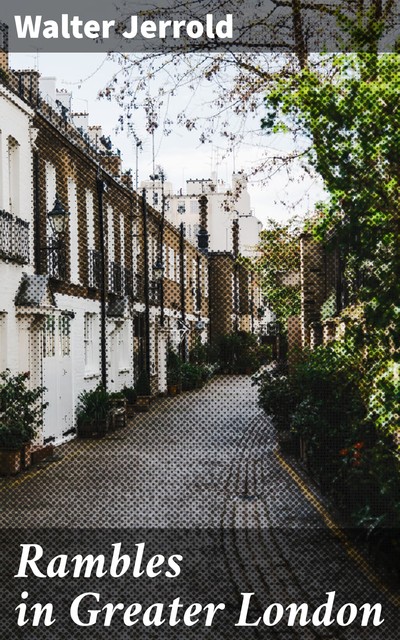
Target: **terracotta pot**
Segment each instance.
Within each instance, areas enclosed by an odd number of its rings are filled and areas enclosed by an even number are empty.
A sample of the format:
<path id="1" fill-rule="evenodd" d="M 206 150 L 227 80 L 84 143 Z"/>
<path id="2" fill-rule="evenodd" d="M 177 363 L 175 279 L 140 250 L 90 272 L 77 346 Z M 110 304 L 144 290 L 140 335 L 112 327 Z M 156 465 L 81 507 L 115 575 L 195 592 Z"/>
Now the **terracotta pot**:
<path id="1" fill-rule="evenodd" d="M 31 464 L 32 464 L 31 455 L 31 444 L 29 441 L 28 443 L 24 443 L 21 448 L 21 468 L 26 470 L 26 469 L 30 468 Z"/>
<path id="2" fill-rule="evenodd" d="M 54 444 L 49 443 L 42 445 L 31 445 L 30 451 L 32 464 L 37 464 L 41 462 L 47 458 L 54 456 Z"/>
<path id="3" fill-rule="evenodd" d="M 150 406 L 151 396 L 138 396 L 136 402 L 135 407 L 135 411 L 138 412 L 145 412 L 149 410 Z"/>
<path id="4" fill-rule="evenodd" d="M 168 387 L 168 395 L 172 396 L 176 396 L 178 394 L 179 390 L 179 385 L 177 384 L 169 384 Z"/>
<path id="5" fill-rule="evenodd" d="M 126 409 L 126 414 L 128 418 L 132 418 L 134 416 L 135 412 L 135 404 L 129 404 L 128 402 Z"/>
<path id="6" fill-rule="evenodd" d="M 82 420 L 78 422 L 78 437 L 83 438 L 90 438 L 103 437 L 107 433 L 109 420 L 107 419 L 98 421 L 94 420 Z"/>
<path id="7" fill-rule="evenodd" d="M 0 475 L 6 476 L 11 475 L 15 475 L 19 473 L 21 469 L 21 448 L 15 449 L 0 448 Z"/>

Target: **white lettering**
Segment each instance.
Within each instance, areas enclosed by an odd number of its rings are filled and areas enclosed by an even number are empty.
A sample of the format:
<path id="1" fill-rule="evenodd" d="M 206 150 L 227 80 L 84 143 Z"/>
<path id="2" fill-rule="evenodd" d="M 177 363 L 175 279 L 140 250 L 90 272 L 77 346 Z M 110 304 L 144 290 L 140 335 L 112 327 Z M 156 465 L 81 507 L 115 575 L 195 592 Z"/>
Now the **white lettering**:
<path id="1" fill-rule="evenodd" d="M 346 626 L 350 625 L 354 621 L 357 616 L 358 611 L 356 605 L 352 603 L 347 603 L 340 608 L 337 614 L 336 619 L 337 623 L 341 626 Z M 349 611 L 347 621 L 345 621 L 345 615 L 347 608 Z"/>
<path id="2" fill-rule="evenodd" d="M 34 23 L 31 15 L 29 15 L 24 17 L 24 21 L 22 23 L 22 16 L 18 15 L 15 15 L 15 24 L 18 38 L 25 38 L 29 33 L 29 37 L 35 39 L 39 37 L 40 28 L 41 26 L 42 16 L 36 16 Z"/>
<path id="3" fill-rule="evenodd" d="M 363 615 L 362 619 L 361 626 L 367 626 L 369 622 L 369 619 L 372 613 L 374 613 L 373 624 L 375 626 L 380 626 L 384 621 L 383 617 L 381 620 L 382 606 L 379 602 L 372 606 L 368 602 L 360 607 L 360 610 L 363 610 Z"/>
<path id="4" fill-rule="evenodd" d="M 223 39 L 233 38 L 233 19 L 232 14 L 227 14 L 226 20 L 220 20 L 216 25 L 215 31 L 218 38 Z"/>
<path id="5" fill-rule="evenodd" d="M 89 593 L 84 593 L 76 597 L 72 603 L 70 609 L 70 615 L 73 622 L 79 626 L 84 627 L 92 626 L 96 624 L 97 618 L 100 610 L 88 610 L 87 613 L 89 613 L 89 618 L 87 622 L 83 622 L 80 617 L 79 612 L 79 608 L 81 603 L 83 599 L 89 596 L 94 597 L 98 603 L 100 599 L 100 595 L 97 593 L 87 592 Z"/>
<path id="6" fill-rule="evenodd" d="M 204 31 L 204 27 L 199 20 L 195 20 L 188 23 L 186 28 L 188 36 L 194 39 L 200 38 L 203 35 Z"/>
<path id="7" fill-rule="evenodd" d="M 254 592 L 250 593 L 242 593 L 242 604 L 240 612 L 239 619 L 235 626 L 258 626 L 260 622 L 261 618 L 260 616 L 254 623 L 247 622 L 247 616 L 250 603 L 251 599 L 254 594 Z"/>
<path id="8" fill-rule="evenodd" d="M 39 560 L 43 555 L 43 549 L 40 545 L 36 544 L 21 544 L 22 551 L 18 573 L 13 577 L 22 577 L 24 578 L 28 576 L 26 571 L 28 566 L 36 577 L 44 578 L 47 576 L 41 572 L 36 565 L 37 560 Z M 35 553 L 33 558 L 29 558 L 29 554 L 31 549 L 35 549 Z"/>

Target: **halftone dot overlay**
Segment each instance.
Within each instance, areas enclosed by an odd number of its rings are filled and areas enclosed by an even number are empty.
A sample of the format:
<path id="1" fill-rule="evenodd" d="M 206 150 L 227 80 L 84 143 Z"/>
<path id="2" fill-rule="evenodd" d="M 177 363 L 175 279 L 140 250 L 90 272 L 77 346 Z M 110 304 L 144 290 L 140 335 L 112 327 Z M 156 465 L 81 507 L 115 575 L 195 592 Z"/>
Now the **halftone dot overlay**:
<path id="1" fill-rule="evenodd" d="M 323 375 L 331 375 L 333 358 L 339 362 L 338 386 L 348 358 L 347 328 L 358 325 L 353 350 L 368 353 L 369 330 L 358 317 L 357 296 L 367 282 L 327 234 L 323 241 L 308 229 L 298 238 L 297 261 L 277 275 L 277 286 L 298 291 L 301 312 L 287 320 L 287 326 L 262 321 L 267 309 L 262 272 L 240 255 L 240 225 L 236 218 L 229 229 L 229 250 L 211 251 L 213 184 L 206 183 L 188 204 L 197 222 L 172 225 L 164 192 L 165 175 L 159 166 L 149 189 L 136 189 L 132 173 L 123 170 L 120 154 L 100 128 L 88 125 L 87 114 L 72 114 L 69 92 L 58 92 L 56 101 L 40 93 L 38 72 L 8 69 L 6 46 L 0 53 L 0 372 L 23 373 L 27 389 L 43 388 L 43 412 L 33 443 L 16 459 L 14 473 L 0 481 L 1 640 L 12 638 L 252 638 L 359 640 L 398 638 L 398 529 L 378 517 L 387 497 L 368 477 L 354 475 L 354 485 L 345 484 L 347 470 L 359 471 L 376 445 L 369 431 L 363 439 L 343 443 L 337 410 L 344 407 L 345 420 L 358 412 L 347 398 L 364 399 L 367 389 L 356 396 L 352 385 L 332 399 L 328 386 L 318 396 L 319 406 L 301 405 L 302 379 L 295 378 L 297 398 L 284 398 L 271 415 L 264 410 L 275 384 L 285 390 L 306 352 L 312 358 L 326 347 Z M 104 556 L 105 576 L 16 577 L 23 544 L 40 545 L 44 552 L 37 565 L 45 573 L 53 557 L 63 555 L 68 569 L 76 555 Z M 133 561 L 143 544 L 142 568 L 156 554 L 182 556 L 179 576 L 109 575 L 108 569 L 116 543 Z M 333 624 L 288 623 L 286 612 L 278 625 L 266 625 L 261 619 L 269 604 L 306 606 L 305 620 L 334 593 Z M 212 626 L 206 627 L 202 616 L 197 625 L 169 624 L 170 604 L 179 596 L 183 609 L 193 603 L 224 603 Z M 161 624 L 127 626 L 118 610 L 105 628 L 103 605 L 121 603 L 120 610 L 139 602 L 142 610 L 160 602 Z M 16 608 L 24 599 L 28 606 L 53 602 L 55 621 L 50 627 L 17 626 Z M 100 609 L 95 624 L 80 627 L 71 620 L 71 602 L 81 593 L 97 594 L 88 607 Z M 373 513 L 360 513 L 367 525 L 367 537 L 349 523 L 364 495 L 373 486 Z M 382 605 L 382 626 L 360 626 L 365 603 Z M 389 471 L 397 466 L 398 443 L 393 435 L 389 449 L 379 449 Z M 339 624 L 334 616 L 349 602 L 358 610 L 353 623 Z M 394 217 L 379 240 L 383 252 L 397 241 Z M 238 627 L 243 594 L 251 594 L 247 617 L 253 626 Z M 397 353 L 395 339 L 379 346 L 376 359 Z M 305 383 L 320 391 L 322 382 L 309 376 Z M 318 433 L 321 415 L 329 426 L 321 437 Z M 9 409 L 1 399 L 0 424 Z M 389 476 L 388 489 L 396 495 L 396 482 Z M 392 45 L 397 18 L 393 14 L 390 35 Z M 356 233 L 347 244 L 362 245 Z M 398 407 L 394 406 L 390 420 L 398 421 Z M 36 455 L 36 464 L 29 466 L 29 454 Z M 89 621 L 87 604 L 81 620 Z M 103 393 L 112 395 L 101 405 Z"/>

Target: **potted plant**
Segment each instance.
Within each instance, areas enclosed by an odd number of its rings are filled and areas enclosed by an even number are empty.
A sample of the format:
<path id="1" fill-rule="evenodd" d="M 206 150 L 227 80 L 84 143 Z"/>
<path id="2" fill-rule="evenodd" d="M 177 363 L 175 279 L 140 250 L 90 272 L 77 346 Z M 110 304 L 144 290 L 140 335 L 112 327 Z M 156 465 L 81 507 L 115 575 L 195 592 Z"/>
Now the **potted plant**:
<path id="1" fill-rule="evenodd" d="M 201 375 L 202 371 L 198 365 L 190 363 L 182 363 L 182 386 L 183 390 L 191 390 L 197 388 L 201 388 L 202 384 L 202 379 Z"/>
<path id="2" fill-rule="evenodd" d="M 174 350 L 170 349 L 167 355 L 167 383 L 168 393 L 170 396 L 174 396 L 180 393 L 182 380 L 182 364 L 179 356 Z"/>
<path id="3" fill-rule="evenodd" d="M 136 386 L 137 398 L 135 406 L 135 411 L 141 412 L 148 411 L 149 409 L 151 397 L 150 383 L 149 378 L 147 373 L 144 369 L 139 376 Z"/>
<path id="4" fill-rule="evenodd" d="M 21 455 L 23 468 L 27 468 L 30 464 L 30 444 L 43 422 L 43 411 L 47 404 L 42 402 L 42 398 L 45 388 L 41 387 L 30 389 L 26 383 L 29 377 L 29 373 L 22 373 L 14 375 L 8 369 L 0 374 L 0 475 L 16 475 L 21 469 Z"/>
<path id="5" fill-rule="evenodd" d="M 98 437 L 102 437 L 107 433 L 109 420 L 109 412 L 110 406 L 109 395 L 101 384 L 96 389 L 89 391 L 85 391 L 80 394 L 78 398 L 77 418 L 78 424 L 78 436 L 83 438 Z"/>
<path id="6" fill-rule="evenodd" d="M 128 417 L 132 417 L 135 411 L 135 405 L 137 398 L 137 393 L 134 387 L 124 387 L 122 391 L 126 399 L 126 405 L 127 415 Z"/>
<path id="7" fill-rule="evenodd" d="M 126 412 L 127 400 L 122 390 L 117 392 L 113 392 L 108 394 L 109 404 L 110 409 L 109 410 L 109 430 L 113 430 L 127 426 L 126 425 Z"/>

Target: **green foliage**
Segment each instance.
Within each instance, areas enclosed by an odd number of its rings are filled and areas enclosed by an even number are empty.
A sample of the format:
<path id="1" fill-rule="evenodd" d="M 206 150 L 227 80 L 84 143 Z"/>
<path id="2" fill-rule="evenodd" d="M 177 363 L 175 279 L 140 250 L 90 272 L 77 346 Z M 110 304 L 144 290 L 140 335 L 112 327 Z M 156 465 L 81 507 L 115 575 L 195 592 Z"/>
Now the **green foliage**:
<path id="1" fill-rule="evenodd" d="M 140 374 L 137 381 L 136 386 L 136 390 L 137 396 L 150 396 L 151 394 L 150 382 L 149 377 L 146 371 L 144 369 Z"/>
<path id="2" fill-rule="evenodd" d="M 263 408 L 267 414 L 273 416 L 275 425 L 278 431 L 286 431 L 290 425 L 291 415 L 294 410 L 296 398 L 292 382 L 286 374 L 279 375 L 277 371 L 273 370 L 266 370 L 262 375 L 257 378 L 257 382 L 260 386 L 259 391 L 259 403 Z"/>
<path id="3" fill-rule="evenodd" d="M 133 387 L 125 387 L 121 390 L 129 405 L 130 404 L 134 404 L 136 401 L 137 397 L 137 393 L 135 388 Z"/>
<path id="4" fill-rule="evenodd" d="M 96 389 L 89 391 L 84 391 L 78 396 L 77 415 L 78 421 L 87 422 L 91 422 L 93 421 L 97 423 L 106 419 L 110 406 L 110 400 L 109 395 L 103 386 L 99 385 Z"/>
<path id="5" fill-rule="evenodd" d="M 254 334 L 242 331 L 225 335 L 220 337 L 217 345 L 216 354 L 216 358 L 222 371 L 239 374 L 248 373 L 254 373 L 259 367 L 266 356 L 265 349 L 259 344 L 258 339 Z"/>
<path id="6" fill-rule="evenodd" d="M 194 342 L 194 344 L 190 352 L 189 357 L 189 361 L 199 365 L 203 365 L 209 363 L 210 361 L 209 345 L 202 343 L 201 338 L 197 337 Z"/>
<path id="7" fill-rule="evenodd" d="M 22 373 L 14 375 L 8 369 L 0 373 L 0 447 L 17 448 L 32 440 L 43 423 L 43 412 L 47 405 L 42 400 L 45 387 L 38 387 L 31 389 L 26 385 L 29 378 L 29 373 Z"/>
<path id="8" fill-rule="evenodd" d="M 198 388 L 200 387 L 203 381 L 203 370 L 202 366 L 191 363 L 182 363 L 181 368 L 182 382 L 182 386 L 183 390 L 188 390 Z"/>
<path id="9" fill-rule="evenodd" d="M 362 301 L 365 305 L 367 324 L 372 327 L 385 327 L 385 333 L 382 337 L 388 347 L 399 344 L 399 309 L 396 302 L 400 297 L 398 238 L 400 234 L 400 219 L 398 215 L 400 200 L 400 113 L 398 107 L 398 81 L 400 73 L 400 56 L 391 54 L 378 56 L 374 54 L 342 55 L 319 57 L 318 64 L 307 66 L 296 75 L 277 77 L 266 98 L 268 114 L 263 123 L 265 128 L 272 130 L 278 120 L 294 122 L 298 130 L 310 139 L 309 159 L 323 178 L 330 199 L 322 209 L 314 227 L 315 235 L 337 245 L 345 267 L 345 274 L 351 302 Z"/>
<path id="10" fill-rule="evenodd" d="M 310 472 L 320 481 L 321 485 L 357 526 L 367 527 L 388 526 L 400 526 L 400 464 L 398 431 L 399 391 L 399 368 L 390 360 L 383 369 L 370 365 L 376 358 L 376 343 L 355 324 L 348 331 L 344 339 L 303 354 L 303 359 L 288 373 L 269 371 L 259 376 L 259 400 L 262 407 L 274 418 L 278 431 L 290 429 L 294 436 L 301 437 L 306 444 L 307 462 Z"/>
<path id="11" fill-rule="evenodd" d="M 178 353 L 172 349 L 169 349 L 167 355 L 167 383 L 174 386 L 180 384 L 182 380 L 182 362 Z"/>
<path id="12" fill-rule="evenodd" d="M 280 224 L 273 220 L 268 220 L 265 229 L 261 232 L 259 248 L 261 254 L 259 265 L 262 281 L 262 287 L 269 309 L 274 313 L 283 333 L 287 330 L 287 317 L 300 314 L 300 228 L 298 220 L 294 219 L 286 224 Z"/>

